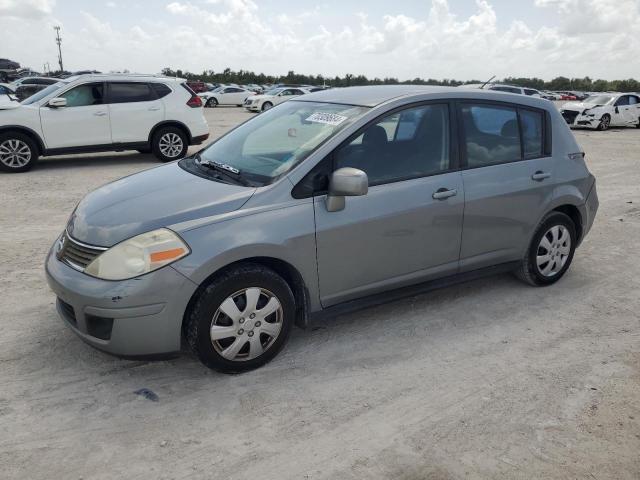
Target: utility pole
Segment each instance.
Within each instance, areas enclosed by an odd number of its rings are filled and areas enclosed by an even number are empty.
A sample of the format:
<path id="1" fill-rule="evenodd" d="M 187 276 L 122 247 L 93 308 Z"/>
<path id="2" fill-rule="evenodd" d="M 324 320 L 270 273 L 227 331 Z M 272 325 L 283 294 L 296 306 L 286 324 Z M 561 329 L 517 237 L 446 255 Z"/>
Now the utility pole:
<path id="1" fill-rule="evenodd" d="M 64 71 L 61 50 L 61 46 L 62 40 L 60 36 L 60 27 L 55 25 L 54 29 L 56 32 L 56 42 L 58 46 L 59 54 L 58 60 L 59 62 L 60 72 Z"/>

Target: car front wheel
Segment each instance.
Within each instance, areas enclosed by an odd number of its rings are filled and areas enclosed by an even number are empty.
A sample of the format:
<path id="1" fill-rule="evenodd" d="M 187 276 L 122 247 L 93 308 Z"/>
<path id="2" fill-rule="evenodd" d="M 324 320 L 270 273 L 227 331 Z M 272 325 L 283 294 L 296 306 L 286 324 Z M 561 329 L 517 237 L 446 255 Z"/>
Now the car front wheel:
<path id="1" fill-rule="evenodd" d="M 188 139 L 184 132 L 178 128 L 174 127 L 163 127 L 154 134 L 152 142 L 152 151 L 157 158 L 163 162 L 173 161 L 181 158 L 186 155 L 188 148 Z"/>
<path id="2" fill-rule="evenodd" d="M 577 243 L 576 227 L 572 219 L 564 213 L 554 211 L 548 214 L 537 228 L 520 267 L 516 272 L 517 276 L 525 282 L 535 286 L 543 286 L 550 285 L 558 281 L 567 271 L 572 261 Z"/>
<path id="3" fill-rule="evenodd" d="M 601 131 L 605 131 L 609 129 L 611 121 L 611 117 L 607 114 L 604 114 L 601 118 L 600 122 L 597 128 Z"/>
<path id="4" fill-rule="evenodd" d="M 295 304 L 293 294 L 287 283 L 273 271 L 263 266 L 255 264 L 246 264 L 228 271 L 214 280 L 198 294 L 185 323 L 185 337 L 192 350 L 207 367 L 226 373 L 236 373 L 258 368 L 273 359 L 286 343 L 294 322 Z"/>
<path id="5" fill-rule="evenodd" d="M 13 173 L 25 172 L 31 169 L 38 159 L 38 151 L 35 142 L 27 136 L 18 132 L 9 132 L 0 134 L 0 170 Z"/>
<path id="6" fill-rule="evenodd" d="M 266 111 L 272 108 L 273 106 L 274 105 L 270 102 L 265 102 L 262 106 L 261 110 L 264 111 Z"/>

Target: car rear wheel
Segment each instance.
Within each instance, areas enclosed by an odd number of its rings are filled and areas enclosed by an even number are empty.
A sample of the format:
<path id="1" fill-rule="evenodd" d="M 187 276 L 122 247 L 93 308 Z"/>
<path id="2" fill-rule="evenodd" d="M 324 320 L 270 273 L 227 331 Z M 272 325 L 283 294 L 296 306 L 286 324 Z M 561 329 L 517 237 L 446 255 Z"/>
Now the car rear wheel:
<path id="1" fill-rule="evenodd" d="M 566 273 L 573 259 L 577 242 L 576 229 L 573 220 L 565 214 L 560 212 L 551 212 L 543 220 L 536 230 L 522 263 L 516 273 L 519 278 L 525 282 L 535 286 L 543 286 L 550 285 L 556 282 Z"/>
<path id="2" fill-rule="evenodd" d="M 255 264 L 246 264 L 235 268 L 216 278 L 200 292 L 194 302 L 185 324 L 185 337 L 192 350 L 207 367 L 226 373 L 236 373 L 255 369 L 265 364 L 275 357 L 283 347 L 288 339 L 294 322 L 295 304 L 293 294 L 287 283 L 273 271 L 263 266 Z"/>
<path id="3" fill-rule="evenodd" d="M 600 122 L 598 126 L 598 130 L 603 131 L 604 131 L 608 130 L 610 126 L 611 118 L 608 114 L 604 114 L 601 118 Z"/>
<path id="4" fill-rule="evenodd" d="M 173 161 L 181 158 L 186 155 L 188 148 L 188 139 L 184 132 L 178 128 L 174 127 L 163 127 L 154 134 L 152 142 L 152 150 L 154 154 L 160 161 L 165 162 Z"/>
<path id="5" fill-rule="evenodd" d="M 274 105 L 270 102 L 265 102 L 262 106 L 262 111 L 266 111 L 272 108 L 273 106 Z"/>
<path id="6" fill-rule="evenodd" d="M 0 134 L 0 170 L 7 172 L 16 173 L 28 171 L 33 167 L 38 158 L 38 150 L 34 141 L 28 136 L 18 132 L 9 132 Z"/>
<path id="7" fill-rule="evenodd" d="M 217 107 L 218 103 L 216 99 L 212 97 L 207 100 L 205 104 L 206 107 L 211 108 Z"/>

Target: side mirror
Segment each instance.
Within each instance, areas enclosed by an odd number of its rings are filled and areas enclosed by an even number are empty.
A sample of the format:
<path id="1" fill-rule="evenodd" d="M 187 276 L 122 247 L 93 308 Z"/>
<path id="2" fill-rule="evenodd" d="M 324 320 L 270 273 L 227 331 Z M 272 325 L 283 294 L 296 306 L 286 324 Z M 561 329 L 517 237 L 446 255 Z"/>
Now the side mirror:
<path id="1" fill-rule="evenodd" d="M 368 179 L 367 175 L 363 170 L 347 167 L 334 171 L 330 178 L 328 194 L 326 200 L 326 205 L 327 211 L 331 212 L 342 211 L 345 207 L 345 196 L 362 196 L 368 194 Z"/>
<path id="2" fill-rule="evenodd" d="M 51 99 L 48 103 L 48 107 L 53 108 L 58 108 L 65 107 L 67 106 L 67 102 L 66 98 L 58 97 Z"/>

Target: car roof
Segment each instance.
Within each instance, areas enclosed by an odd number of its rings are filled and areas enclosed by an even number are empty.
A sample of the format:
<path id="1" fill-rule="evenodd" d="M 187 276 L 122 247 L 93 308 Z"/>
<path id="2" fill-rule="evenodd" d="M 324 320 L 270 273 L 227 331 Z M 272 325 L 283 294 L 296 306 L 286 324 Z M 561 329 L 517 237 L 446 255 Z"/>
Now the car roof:
<path id="1" fill-rule="evenodd" d="M 83 74 L 67 78 L 74 81 L 79 80 L 89 80 L 112 81 L 149 81 L 168 82 L 166 81 L 175 82 L 186 82 L 186 80 L 182 78 L 170 77 L 160 75 L 144 74 Z"/>
<path id="2" fill-rule="evenodd" d="M 494 100 L 499 101 L 508 101 L 512 103 L 529 104 L 546 108 L 548 101 L 537 98 L 510 93 L 479 89 L 462 89 L 454 87 L 414 85 L 382 85 L 380 86 L 361 86 L 341 88 L 337 88 L 310 93 L 292 100 L 295 101 L 320 102 L 353 105 L 367 107 L 373 107 L 397 98 L 429 94 L 435 97 L 441 95 L 451 98 L 457 97 L 461 98 Z"/>

